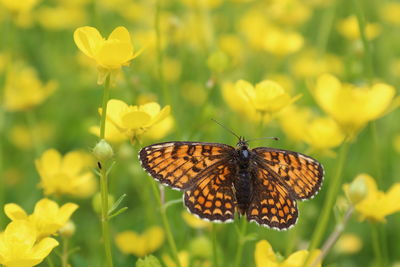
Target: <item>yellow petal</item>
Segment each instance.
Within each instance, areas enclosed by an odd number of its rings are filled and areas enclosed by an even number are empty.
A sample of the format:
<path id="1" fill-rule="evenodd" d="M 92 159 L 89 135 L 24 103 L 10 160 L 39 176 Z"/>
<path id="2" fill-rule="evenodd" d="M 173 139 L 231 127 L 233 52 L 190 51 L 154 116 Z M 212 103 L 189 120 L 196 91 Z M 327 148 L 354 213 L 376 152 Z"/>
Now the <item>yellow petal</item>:
<path id="1" fill-rule="evenodd" d="M 61 171 L 68 174 L 72 176 L 78 175 L 81 172 L 85 162 L 84 161 L 82 156 L 82 152 L 77 151 L 73 151 L 68 153 L 63 157 L 62 164 L 60 168 Z"/>
<path id="2" fill-rule="evenodd" d="M 282 263 L 281 264 L 282 267 L 302 267 L 309 253 L 307 250 L 302 250 L 296 252 L 292 254 Z M 321 252 L 318 250 L 313 251 L 313 252 L 305 265 L 306 266 L 310 266 L 318 256 Z M 321 263 L 320 263 L 315 266 L 321 267 Z"/>
<path id="3" fill-rule="evenodd" d="M 121 118 L 123 128 L 136 130 L 145 127 L 151 120 L 151 118 L 149 114 L 145 112 L 139 111 L 135 111 L 124 114 Z"/>
<path id="4" fill-rule="evenodd" d="M 166 106 L 154 117 L 152 119 L 149 126 L 159 122 L 162 120 L 164 120 L 168 115 L 169 117 L 170 111 L 171 109 L 169 105 Z"/>
<path id="5" fill-rule="evenodd" d="M 43 238 L 37 245 L 35 245 L 31 252 L 32 254 L 32 258 L 40 259 L 39 263 L 46 257 L 48 256 L 53 248 L 59 245 L 59 244 L 56 240 L 52 238 L 46 237 L 47 238 Z"/>
<path id="6" fill-rule="evenodd" d="M 96 60 L 99 65 L 107 69 L 115 69 L 119 68 L 127 63 L 132 57 L 132 45 L 129 43 L 123 43 L 115 40 L 111 40 L 105 42 L 100 48 L 96 55 Z"/>
<path id="7" fill-rule="evenodd" d="M 381 116 L 387 110 L 389 106 L 392 101 L 395 94 L 395 88 L 389 85 L 379 83 L 372 86 L 368 101 L 369 102 L 365 103 L 367 105 L 366 109 L 368 113 L 368 118 L 371 120 L 375 119 Z"/>
<path id="8" fill-rule="evenodd" d="M 315 91 L 315 96 L 316 100 L 323 110 L 324 109 L 327 113 L 331 114 L 334 108 L 332 105 L 333 100 L 335 100 L 338 92 L 341 87 L 341 83 L 340 82 L 337 78 L 332 75 L 328 74 L 323 74 L 318 78 Z"/>
<path id="9" fill-rule="evenodd" d="M 12 221 L 17 220 L 26 220 L 28 217 L 25 211 L 18 205 L 13 203 L 9 203 L 4 206 L 4 211 L 7 217 L 11 219 Z"/>
<path id="10" fill-rule="evenodd" d="M 264 240 L 260 240 L 256 245 L 255 252 L 254 257 L 255 255 L 255 262 L 257 267 L 263 267 L 267 266 L 272 267 L 277 267 L 279 266 L 274 252 L 271 245 L 270 245 L 268 241 Z"/>
<path id="11" fill-rule="evenodd" d="M 82 52 L 86 55 L 92 58 L 94 58 L 99 48 L 104 41 L 104 40 L 101 35 L 96 28 L 85 26 L 86 27 L 81 27 L 75 30 L 74 35 L 74 39 L 75 43 Z"/>
<path id="12" fill-rule="evenodd" d="M 79 206 L 77 204 L 73 203 L 65 203 L 60 209 L 58 217 L 58 221 L 62 224 L 64 224 L 68 221 L 71 216 L 76 210 Z"/>
<path id="13" fill-rule="evenodd" d="M 36 167 L 41 175 L 53 175 L 57 173 L 59 171 L 61 162 L 61 155 L 57 150 L 53 149 L 48 149 L 42 154 L 41 158 L 37 159 L 35 162 Z"/>
<path id="14" fill-rule="evenodd" d="M 115 28 L 110 35 L 109 34 L 108 40 L 115 39 L 121 41 L 119 42 L 127 43 L 131 44 L 132 42 L 131 37 L 129 31 L 124 27 L 120 26 L 116 28 Z M 133 48 L 132 49 L 133 51 Z"/>
<path id="15" fill-rule="evenodd" d="M 21 250 L 26 250 L 31 248 L 34 244 L 36 240 L 36 229 L 32 224 L 25 220 L 17 220 L 9 223 L 6 228 L 4 232 L 4 241 L 9 245 Z"/>
<path id="16" fill-rule="evenodd" d="M 147 241 L 147 245 L 148 253 L 151 253 L 159 248 L 160 248 L 164 241 L 165 237 L 164 232 L 162 228 L 158 226 L 155 226 L 150 228 L 142 235 L 144 235 Z"/>
<path id="17" fill-rule="evenodd" d="M 123 124 L 121 120 L 121 116 L 126 112 L 129 110 L 128 105 L 124 102 L 120 100 L 114 99 L 110 99 L 107 103 L 107 119 L 111 121 L 113 123 L 118 127 L 122 128 Z M 101 114 L 101 109 L 100 112 Z"/>
<path id="18" fill-rule="evenodd" d="M 148 113 L 151 117 L 155 117 L 160 111 L 160 109 L 161 109 L 159 104 L 155 102 L 151 102 L 144 104 L 140 106 L 139 105 L 139 110 Z"/>

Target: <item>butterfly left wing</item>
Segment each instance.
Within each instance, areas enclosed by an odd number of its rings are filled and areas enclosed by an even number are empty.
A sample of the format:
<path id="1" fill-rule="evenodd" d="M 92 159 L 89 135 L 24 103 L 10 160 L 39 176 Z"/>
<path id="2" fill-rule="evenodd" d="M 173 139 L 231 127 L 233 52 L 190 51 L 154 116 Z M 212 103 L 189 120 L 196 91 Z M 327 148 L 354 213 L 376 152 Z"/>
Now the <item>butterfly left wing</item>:
<path id="1" fill-rule="evenodd" d="M 184 190 L 189 189 L 195 185 L 197 181 L 201 178 L 206 170 L 234 153 L 235 149 L 231 146 L 217 143 L 187 142 L 167 142 L 152 145 L 145 147 L 139 151 L 139 159 L 143 168 L 153 177 L 160 182 L 175 189 Z"/>
<path id="2" fill-rule="evenodd" d="M 263 168 L 268 170 L 270 174 L 288 189 L 295 199 L 308 199 L 314 196 L 319 190 L 323 181 L 324 173 L 322 165 L 316 160 L 308 156 L 296 152 L 264 147 L 252 149 L 255 155 L 255 160 L 260 168 Z"/>

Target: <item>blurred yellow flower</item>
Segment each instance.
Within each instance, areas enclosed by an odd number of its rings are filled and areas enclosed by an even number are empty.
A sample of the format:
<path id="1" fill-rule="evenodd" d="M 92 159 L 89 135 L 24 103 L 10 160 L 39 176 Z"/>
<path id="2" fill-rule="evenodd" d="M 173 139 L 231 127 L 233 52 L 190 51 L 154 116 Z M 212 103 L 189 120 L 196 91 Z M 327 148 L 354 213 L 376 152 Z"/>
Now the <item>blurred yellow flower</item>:
<path id="1" fill-rule="evenodd" d="M 313 116 L 311 109 L 294 105 L 291 105 L 283 110 L 280 114 L 279 118 L 279 122 L 282 129 L 286 136 L 287 136 L 293 141 L 304 141 L 305 132 L 306 126 L 307 128 L 309 122 Z"/>
<path id="2" fill-rule="evenodd" d="M 294 53 L 298 51 L 303 47 L 304 41 L 303 36 L 299 33 L 291 31 L 284 31 L 277 27 L 270 27 L 267 31 L 265 37 L 263 46 L 265 50 L 272 54 L 279 56 L 285 56 Z"/>
<path id="3" fill-rule="evenodd" d="M 212 225 L 208 222 L 204 220 L 202 220 L 193 215 L 186 211 L 182 211 L 182 213 L 181 214 L 183 219 L 186 223 L 188 225 L 193 228 L 197 229 L 201 229 L 206 228 L 211 226 Z"/>
<path id="4" fill-rule="evenodd" d="M 40 25 L 44 28 L 51 30 L 61 30 L 74 28 L 85 23 L 86 19 L 86 14 L 83 8 L 80 7 L 68 6 L 61 5 L 56 7 L 41 7 L 35 12 L 36 18 Z"/>
<path id="5" fill-rule="evenodd" d="M 338 23 L 337 28 L 340 34 L 344 36 L 346 38 L 352 41 L 360 39 L 360 34 L 358 21 L 355 15 L 353 15 L 344 19 L 343 19 Z M 381 31 L 381 27 L 376 23 L 368 23 L 366 26 L 365 30 L 366 38 L 370 40 L 374 39 L 379 35 Z"/>
<path id="6" fill-rule="evenodd" d="M 36 230 L 37 235 L 37 239 L 39 239 L 52 235 L 56 234 L 57 231 L 67 223 L 71 216 L 75 211 L 78 207 L 78 205 L 71 203 L 67 203 L 60 207 L 57 203 L 53 201 L 46 198 L 44 198 L 36 203 L 33 214 L 29 215 L 18 205 L 13 203 L 6 204 L 4 207 L 5 214 L 13 221 L 17 221 L 22 220 L 28 221 L 33 224 Z"/>
<path id="7" fill-rule="evenodd" d="M 301 78 L 313 78 L 324 73 L 331 73 L 337 75 L 343 73 L 344 67 L 342 62 L 336 55 L 328 54 L 321 55 L 314 50 L 308 49 L 305 51 L 300 53 L 296 58 L 291 65 L 292 70 L 295 75 Z"/>
<path id="8" fill-rule="evenodd" d="M 95 60 L 98 66 L 99 73 L 98 82 L 100 84 L 104 83 L 107 76 L 110 75 L 111 83 L 115 83 L 115 76 L 120 70 L 122 66 L 128 66 L 131 60 L 139 55 L 140 51 L 135 53 L 129 32 L 125 27 L 116 27 L 106 40 L 104 39 L 96 28 L 85 26 L 86 27 L 81 27 L 75 30 L 74 35 L 74 40 L 79 49 L 87 56 Z"/>
<path id="9" fill-rule="evenodd" d="M 190 256 L 188 252 L 184 250 L 178 252 L 178 258 L 181 267 L 188 267 L 190 262 Z M 166 254 L 162 254 L 162 259 L 166 267 L 176 267 L 178 266 L 170 256 Z"/>
<path id="10" fill-rule="evenodd" d="M 196 0 L 182 0 L 182 3 L 192 8 L 199 8 L 199 7 L 212 9 L 215 8 L 219 7 L 223 2 L 223 0 L 207 0 L 200 2 Z"/>
<path id="11" fill-rule="evenodd" d="M 6 267 L 29 267 L 34 266 L 42 262 L 44 258 L 48 256 L 54 247 L 58 246 L 59 243 L 54 239 L 49 237 L 38 240 L 35 226 L 29 222 L 24 220 L 17 220 L 8 224 L 4 232 L 0 233 L 0 265 L 4 265 Z"/>
<path id="12" fill-rule="evenodd" d="M 221 88 L 224 101 L 227 103 L 230 108 L 247 117 L 255 121 L 259 118 L 259 116 L 256 111 L 253 107 L 252 105 L 246 98 L 243 91 L 233 83 L 231 82 L 224 82 Z"/>
<path id="13" fill-rule="evenodd" d="M 169 82 L 174 82 L 178 81 L 181 75 L 181 70 L 182 68 L 181 63 L 179 60 L 172 58 L 164 58 L 163 61 L 162 69 L 164 77 L 165 80 Z"/>
<path id="14" fill-rule="evenodd" d="M 35 165 L 41 179 L 39 185 L 44 191 L 44 195 L 66 195 L 83 198 L 91 196 L 96 191 L 97 187 L 96 181 L 90 169 L 94 165 L 93 160 L 89 154 L 79 151 L 72 151 L 68 153 L 63 157 L 56 149 L 49 149 L 44 152 L 39 159 L 35 159 Z"/>
<path id="15" fill-rule="evenodd" d="M 191 82 L 186 82 L 181 85 L 181 94 L 184 99 L 190 103 L 194 105 L 199 106 L 203 105 L 207 98 L 207 92 L 205 86 L 199 83 Z"/>
<path id="16" fill-rule="evenodd" d="M 375 180 L 371 176 L 367 174 L 360 174 L 354 179 L 362 179 L 367 186 L 368 190 L 367 196 L 362 200 L 355 205 L 355 208 L 359 215 L 361 220 L 367 219 L 376 222 L 385 222 L 385 217 L 394 213 L 400 211 L 400 183 L 396 183 L 392 185 L 390 189 L 385 193 L 378 190 Z M 345 184 L 343 188 L 348 195 L 349 185 Z"/>
<path id="17" fill-rule="evenodd" d="M 291 254 L 288 258 L 282 261 L 279 261 L 278 258 L 269 242 L 265 240 L 260 240 L 256 245 L 254 256 L 255 256 L 255 262 L 257 267 L 302 267 L 309 255 L 309 251 L 305 250 L 301 250 Z M 314 250 L 308 260 L 305 266 L 309 266 L 318 256 L 321 252 L 318 250 Z M 315 266 L 321 266 L 321 262 Z"/>
<path id="18" fill-rule="evenodd" d="M 165 237 L 164 232 L 162 228 L 157 226 L 153 226 L 146 230 L 141 234 L 131 231 L 126 231 L 116 234 L 115 241 L 117 246 L 123 253 L 128 254 L 132 254 L 138 257 L 142 257 L 151 253 L 157 250 L 161 247 L 164 242 Z"/>
<path id="19" fill-rule="evenodd" d="M 20 62 L 16 62 L 11 67 L 6 76 L 4 92 L 4 106 L 7 111 L 25 111 L 34 107 L 40 104 L 50 96 L 54 92 L 57 87 L 57 82 L 51 81 L 46 84 L 44 84 L 40 81 L 36 72 L 34 69 Z"/>
<path id="20" fill-rule="evenodd" d="M 396 2 L 385 2 L 387 3 L 382 3 L 382 5 L 380 5 L 381 9 L 380 8 L 381 19 L 386 22 L 389 23 L 393 24 L 395 26 L 399 26 L 400 24 L 400 3 Z"/>
<path id="21" fill-rule="evenodd" d="M 244 48 L 242 42 L 238 36 L 233 34 L 222 34 L 218 36 L 218 45 L 219 49 L 229 56 L 230 61 L 232 64 L 234 66 L 238 64 L 243 61 L 244 55 Z"/>
<path id="22" fill-rule="evenodd" d="M 0 3 L 5 7 L 12 12 L 18 13 L 19 12 L 26 12 L 32 9 L 36 4 L 40 2 L 40 0 L 22 0 L 18 1 L 12 0 L 0 0 Z"/>
<path id="23" fill-rule="evenodd" d="M 359 236 L 355 234 L 347 233 L 341 236 L 335 245 L 335 250 L 340 253 L 345 254 L 354 254 L 360 251 L 362 247 L 362 242 Z"/>
<path id="24" fill-rule="evenodd" d="M 160 133 L 166 134 L 171 128 L 174 122 L 168 119 L 170 112 L 170 106 L 165 106 L 162 110 L 159 104 L 155 102 L 151 102 L 141 105 L 129 106 L 123 101 L 115 99 L 110 99 L 107 104 L 107 111 L 106 128 L 105 139 L 111 142 L 116 142 L 128 139 L 134 141 L 137 136 L 145 134 L 154 127 L 159 126 L 158 133 L 150 132 L 150 137 L 161 137 Z M 97 127 L 92 127 L 91 130 L 92 133 L 98 134 L 99 132 Z M 100 108 L 99 110 L 100 114 L 102 112 Z M 163 122 L 163 120 L 167 120 L 167 122 Z"/>
<path id="25" fill-rule="evenodd" d="M 52 137 L 54 133 L 54 129 L 53 125 L 45 123 L 39 123 L 33 126 L 35 127 L 30 128 L 26 125 L 20 124 L 16 124 L 10 129 L 9 136 L 11 143 L 20 149 L 25 150 L 33 149 L 35 145 L 34 141 L 33 136 L 40 136 L 41 143 L 47 141 Z"/>
<path id="26" fill-rule="evenodd" d="M 249 102 L 253 107 L 257 111 L 261 113 L 274 113 L 280 110 L 289 105 L 297 100 L 301 96 L 292 97 L 284 90 L 282 86 L 275 82 L 270 80 L 265 80 L 259 83 L 254 86 L 248 82 L 243 80 L 239 80 L 235 85 L 242 93 L 245 96 L 245 100 Z"/>
<path id="27" fill-rule="evenodd" d="M 397 134 L 394 138 L 393 140 L 393 144 L 394 148 L 397 153 L 400 153 L 400 134 Z"/>
<path id="28" fill-rule="evenodd" d="M 343 84 L 335 77 L 328 74 L 324 74 L 319 77 L 317 81 L 316 86 L 313 92 L 317 103 L 327 113 L 340 125 L 347 137 L 351 138 L 369 122 L 374 120 L 384 115 L 393 103 L 393 99 L 396 91 L 392 86 L 382 83 L 377 83 L 370 87 L 361 87 L 350 84 Z"/>
<path id="29" fill-rule="evenodd" d="M 266 17 L 273 20 L 278 22 L 278 23 L 290 26 L 299 26 L 305 22 L 311 17 L 312 11 L 309 7 L 305 1 L 293 0 L 273 0 L 271 1 L 265 2 L 265 6 L 263 6 L 266 12 Z"/>

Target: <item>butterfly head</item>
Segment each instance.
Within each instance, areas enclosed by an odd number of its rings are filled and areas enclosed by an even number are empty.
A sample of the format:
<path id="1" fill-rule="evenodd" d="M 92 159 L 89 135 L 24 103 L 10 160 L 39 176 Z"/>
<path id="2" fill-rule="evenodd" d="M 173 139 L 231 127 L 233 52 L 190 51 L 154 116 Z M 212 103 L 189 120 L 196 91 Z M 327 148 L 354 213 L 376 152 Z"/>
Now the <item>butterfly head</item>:
<path id="1" fill-rule="evenodd" d="M 237 144 L 237 148 L 239 149 L 244 150 L 246 149 L 247 151 L 248 146 L 248 142 L 242 135 L 241 137 L 240 135 L 239 140 Z"/>

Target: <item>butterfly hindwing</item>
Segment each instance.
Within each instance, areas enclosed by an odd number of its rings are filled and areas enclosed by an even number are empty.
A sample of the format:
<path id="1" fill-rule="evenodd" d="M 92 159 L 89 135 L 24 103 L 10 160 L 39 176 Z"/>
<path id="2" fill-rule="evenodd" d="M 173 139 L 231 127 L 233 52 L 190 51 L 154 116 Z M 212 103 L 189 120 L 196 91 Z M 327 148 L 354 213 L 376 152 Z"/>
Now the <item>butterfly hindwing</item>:
<path id="1" fill-rule="evenodd" d="M 256 160 L 259 164 L 261 168 L 268 169 L 271 174 L 275 177 L 289 189 L 296 199 L 308 199 L 314 196 L 319 190 L 323 181 L 324 171 L 322 165 L 314 159 L 305 155 L 291 151 L 262 147 L 251 149 L 257 156 Z"/>
<path id="2" fill-rule="evenodd" d="M 266 226 L 280 230 L 286 230 L 296 223 L 298 216 L 298 211 L 296 202 L 287 188 L 276 179 L 273 174 L 266 169 L 255 167 L 252 172 L 253 178 L 253 194 L 246 214 L 249 221 L 254 221 L 261 225 Z"/>
<path id="3" fill-rule="evenodd" d="M 227 145 L 215 143 L 187 142 L 167 142 L 151 145 L 143 148 L 139 153 L 139 159 L 144 169 L 153 177 L 160 182 L 173 188 L 182 190 L 186 190 L 192 187 L 206 169 L 215 164 L 226 157 L 236 149 Z"/>

